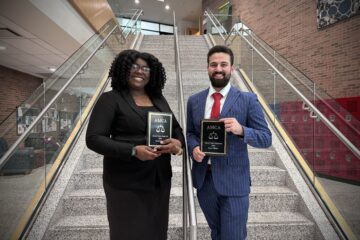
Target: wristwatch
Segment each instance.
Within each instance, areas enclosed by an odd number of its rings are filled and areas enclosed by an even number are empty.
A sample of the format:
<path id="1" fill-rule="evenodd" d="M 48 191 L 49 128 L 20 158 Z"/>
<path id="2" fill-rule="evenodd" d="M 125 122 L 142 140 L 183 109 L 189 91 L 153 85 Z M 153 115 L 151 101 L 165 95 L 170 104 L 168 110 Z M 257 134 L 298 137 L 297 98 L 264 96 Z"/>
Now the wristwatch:
<path id="1" fill-rule="evenodd" d="M 136 149 L 135 145 L 132 149 L 131 156 L 134 157 L 135 157 L 137 152 Z"/>

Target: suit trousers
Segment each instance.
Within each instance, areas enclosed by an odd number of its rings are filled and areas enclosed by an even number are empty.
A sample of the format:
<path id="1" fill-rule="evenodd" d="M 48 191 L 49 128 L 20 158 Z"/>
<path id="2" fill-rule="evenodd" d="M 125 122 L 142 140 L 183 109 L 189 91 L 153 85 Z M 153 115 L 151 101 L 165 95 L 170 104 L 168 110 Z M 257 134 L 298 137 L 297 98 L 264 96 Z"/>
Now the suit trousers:
<path id="1" fill-rule="evenodd" d="M 169 214 L 169 201 L 171 184 L 171 180 L 158 186 L 157 186 L 155 191 L 129 190 L 124 190 L 113 188 L 104 182 L 104 188 L 106 197 L 107 213 L 110 231 L 110 240 L 141 240 L 145 239 L 158 240 L 163 240 L 167 239 L 167 235 Z"/>
<path id="2" fill-rule="evenodd" d="M 207 172 L 202 188 L 197 190 L 198 201 L 211 230 L 211 236 L 212 240 L 246 240 L 247 232 L 246 226 L 248 218 L 249 200 L 249 195 L 241 196 L 223 196 L 219 195 L 214 186 L 211 171 Z"/>

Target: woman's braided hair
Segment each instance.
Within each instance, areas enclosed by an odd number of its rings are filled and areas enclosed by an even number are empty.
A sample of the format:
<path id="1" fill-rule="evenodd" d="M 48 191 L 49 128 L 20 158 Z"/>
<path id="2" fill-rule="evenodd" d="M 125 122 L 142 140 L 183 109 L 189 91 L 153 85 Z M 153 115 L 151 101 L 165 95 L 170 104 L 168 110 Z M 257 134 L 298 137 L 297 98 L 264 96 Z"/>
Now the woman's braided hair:
<path id="1" fill-rule="evenodd" d="M 109 77 L 111 77 L 111 86 L 114 90 L 121 91 L 128 91 L 129 87 L 128 83 L 130 74 L 131 67 L 136 61 L 139 58 L 143 59 L 148 65 L 151 70 L 148 84 L 145 87 L 145 92 L 151 97 L 162 97 L 162 90 L 164 87 L 166 80 L 166 74 L 162 64 L 154 55 L 147 53 L 143 52 L 139 52 L 135 50 L 124 50 L 118 54 L 112 63 L 109 72 Z"/>

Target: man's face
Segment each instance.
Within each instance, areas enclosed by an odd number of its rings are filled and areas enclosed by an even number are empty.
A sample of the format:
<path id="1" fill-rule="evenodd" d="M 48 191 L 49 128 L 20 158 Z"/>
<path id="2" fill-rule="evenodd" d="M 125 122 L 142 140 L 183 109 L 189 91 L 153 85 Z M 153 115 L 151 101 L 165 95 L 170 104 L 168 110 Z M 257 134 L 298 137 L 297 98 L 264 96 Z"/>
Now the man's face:
<path id="1" fill-rule="evenodd" d="M 209 58 L 208 73 L 212 86 L 216 89 L 221 89 L 227 85 L 230 79 L 233 68 L 230 62 L 230 57 L 228 54 L 224 53 L 213 53 Z"/>

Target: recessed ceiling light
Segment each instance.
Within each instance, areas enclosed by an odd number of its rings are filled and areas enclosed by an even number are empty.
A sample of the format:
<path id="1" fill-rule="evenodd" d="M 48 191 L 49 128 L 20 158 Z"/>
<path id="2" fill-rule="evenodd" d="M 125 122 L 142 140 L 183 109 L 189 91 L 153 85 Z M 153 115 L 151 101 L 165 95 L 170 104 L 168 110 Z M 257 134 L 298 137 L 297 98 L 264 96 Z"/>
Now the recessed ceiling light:
<path id="1" fill-rule="evenodd" d="M 1 46 L 0 44 L 0 50 L 6 50 L 6 47 L 5 46 Z"/>
<path id="2" fill-rule="evenodd" d="M 156 0 L 160 2 L 164 2 L 164 0 Z"/>
<path id="3" fill-rule="evenodd" d="M 141 2 L 139 0 L 135 0 L 135 4 L 139 4 Z"/>
<path id="4" fill-rule="evenodd" d="M 168 10 L 170 9 L 170 6 L 167 4 L 166 3 L 165 9 Z"/>
<path id="5" fill-rule="evenodd" d="M 50 67 L 48 68 L 50 72 L 55 72 L 56 70 L 56 68 L 54 67 Z"/>

